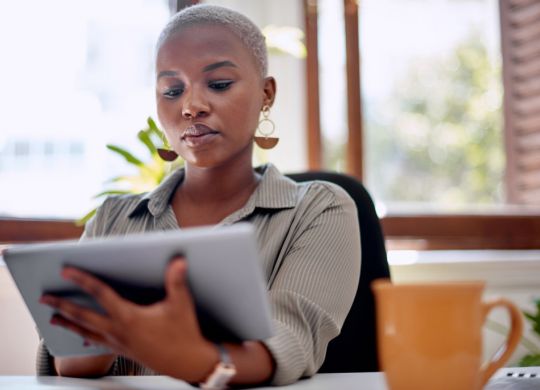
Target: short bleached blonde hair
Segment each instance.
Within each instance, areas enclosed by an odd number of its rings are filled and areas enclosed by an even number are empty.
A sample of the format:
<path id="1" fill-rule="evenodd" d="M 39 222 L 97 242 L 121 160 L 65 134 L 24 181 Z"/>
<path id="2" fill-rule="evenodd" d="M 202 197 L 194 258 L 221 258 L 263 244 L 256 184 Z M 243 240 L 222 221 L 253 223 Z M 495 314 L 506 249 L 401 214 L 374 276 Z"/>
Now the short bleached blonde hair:
<path id="1" fill-rule="evenodd" d="M 183 28 L 193 26 L 208 24 L 222 26 L 226 28 L 239 38 L 246 48 L 252 55 L 262 78 L 266 77 L 268 70 L 268 60 L 267 49 L 264 36 L 258 27 L 249 19 L 240 13 L 227 8 L 215 5 L 199 4 L 184 9 L 173 15 L 159 36 L 156 47 L 156 54 L 161 47 L 170 37 Z"/>

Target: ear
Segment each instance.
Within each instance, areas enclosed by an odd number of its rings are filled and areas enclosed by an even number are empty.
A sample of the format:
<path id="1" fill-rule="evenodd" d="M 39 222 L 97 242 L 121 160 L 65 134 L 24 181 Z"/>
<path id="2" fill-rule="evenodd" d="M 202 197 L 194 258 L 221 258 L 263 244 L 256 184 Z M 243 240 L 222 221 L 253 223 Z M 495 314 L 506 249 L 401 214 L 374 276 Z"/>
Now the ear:
<path id="1" fill-rule="evenodd" d="M 270 76 L 266 77 L 263 81 L 263 90 L 264 96 L 263 101 L 263 105 L 267 105 L 271 107 L 272 107 L 273 104 L 275 99 L 276 91 L 276 82 L 274 78 Z"/>

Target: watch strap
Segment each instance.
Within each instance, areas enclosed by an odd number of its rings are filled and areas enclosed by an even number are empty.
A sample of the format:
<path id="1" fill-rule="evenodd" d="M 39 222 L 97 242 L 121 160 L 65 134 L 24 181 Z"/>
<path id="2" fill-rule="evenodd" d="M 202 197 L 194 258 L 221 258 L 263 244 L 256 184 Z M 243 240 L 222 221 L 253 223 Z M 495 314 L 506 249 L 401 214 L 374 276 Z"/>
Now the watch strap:
<path id="1" fill-rule="evenodd" d="M 208 377 L 205 382 L 200 384 L 200 388 L 208 390 L 222 390 L 227 388 L 227 384 L 236 373 L 236 369 L 231 359 L 229 354 L 225 348 L 220 344 L 215 344 L 218 349 L 220 357 L 220 362 L 217 363 L 212 373 Z"/>

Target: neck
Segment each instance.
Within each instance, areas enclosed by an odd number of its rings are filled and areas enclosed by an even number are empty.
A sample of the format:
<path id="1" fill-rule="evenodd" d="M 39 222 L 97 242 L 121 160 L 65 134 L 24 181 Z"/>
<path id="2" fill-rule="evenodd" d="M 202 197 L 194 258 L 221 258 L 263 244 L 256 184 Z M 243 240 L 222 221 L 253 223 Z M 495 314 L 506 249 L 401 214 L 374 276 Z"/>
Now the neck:
<path id="1" fill-rule="evenodd" d="M 246 194 L 251 194 L 255 188 L 258 182 L 258 175 L 254 172 L 251 160 L 251 156 L 249 156 L 249 161 L 235 160 L 222 166 L 213 168 L 202 168 L 187 164 L 185 167 L 185 178 L 179 190 L 188 198 L 195 201 L 208 204 L 224 202 L 230 199 L 234 199 Z"/>

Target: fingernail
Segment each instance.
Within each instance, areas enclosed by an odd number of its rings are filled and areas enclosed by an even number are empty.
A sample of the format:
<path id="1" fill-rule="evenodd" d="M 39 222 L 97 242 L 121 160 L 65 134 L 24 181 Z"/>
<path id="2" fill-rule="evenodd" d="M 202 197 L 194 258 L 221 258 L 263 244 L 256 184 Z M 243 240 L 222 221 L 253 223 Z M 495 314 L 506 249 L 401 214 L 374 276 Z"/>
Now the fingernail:
<path id="1" fill-rule="evenodd" d="M 41 296 L 39 300 L 39 303 L 43 304 L 50 305 L 54 302 L 53 301 L 50 297 L 46 296 Z"/>
<path id="2" fill-rule="evenodd" d="M 69 269 L 64 268 L 61 272 L 61 277 L 64 279 L 71 279 L 71 274 L 69 270 Z"/>

